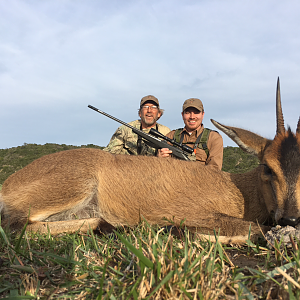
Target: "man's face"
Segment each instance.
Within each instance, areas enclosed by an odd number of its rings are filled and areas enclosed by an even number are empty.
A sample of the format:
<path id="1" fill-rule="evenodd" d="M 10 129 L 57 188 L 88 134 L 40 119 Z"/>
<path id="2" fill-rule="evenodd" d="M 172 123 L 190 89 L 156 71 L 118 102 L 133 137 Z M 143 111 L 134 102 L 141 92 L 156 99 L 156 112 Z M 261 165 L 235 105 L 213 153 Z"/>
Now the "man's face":
<path id="1" fill-rule="evenodd" d="M 189 107 L 183 112 L 182 113 L 182 117 L 187 131 L 190 132 L 197 130 L 201 125 L 204 117 L 204 113 L 193 107 Z"/>
<path id="2" fill-rule="evenodd" d="M 141 119 L 143 128 L 152 127 L 160 117 L 161 115 L 157 106 L 155 103 L 155 102 L 150 101 L 144 103 L 140 110 L 139 115 Z"/>

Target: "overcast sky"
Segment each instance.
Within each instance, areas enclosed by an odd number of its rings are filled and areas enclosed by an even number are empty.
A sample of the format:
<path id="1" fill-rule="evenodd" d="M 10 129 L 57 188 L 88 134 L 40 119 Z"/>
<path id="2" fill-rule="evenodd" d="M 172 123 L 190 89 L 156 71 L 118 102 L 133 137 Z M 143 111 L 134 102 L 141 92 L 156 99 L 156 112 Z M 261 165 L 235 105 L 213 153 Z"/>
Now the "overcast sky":
<path id="1" fill-rule="evenodd" d="M 144 95 L 152 94 L 158 97 L 165 113 L 159 122 L 173 129 L 182 127 L 181 110 L 183 101 L 194 96 L 203 100 L 205 111 L 204 126 L 214 129 L 209 119 L 215 119 L 223 124 L 248 129 L 268 138 L 273 138 L 276 130 L 275 111 L 276 78 L 280 76 L 283 111 L 286 123 L 295 131 L 300 112 L 300 1 L 212 0 L 153 0 L 149 1 L 129 0 L 43 0 L 0 0 L 0 149 L 20 146 L 26 143 L 46 144 L 53 143 L 72 145 L 92 144 L 106 146 L 119 124 L 86 107 L 90 104 L 126 122 L 136 120 L 140 100 Z M 225 147 L 236 145 L 222 133 Z"/>

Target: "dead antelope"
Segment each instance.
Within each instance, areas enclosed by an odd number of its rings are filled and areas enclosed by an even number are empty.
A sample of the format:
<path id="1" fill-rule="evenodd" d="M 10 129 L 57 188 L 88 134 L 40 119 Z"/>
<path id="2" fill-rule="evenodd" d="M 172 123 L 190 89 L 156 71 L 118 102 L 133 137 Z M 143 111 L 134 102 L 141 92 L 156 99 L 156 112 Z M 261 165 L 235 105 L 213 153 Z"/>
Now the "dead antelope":
<path id="1" fill-rule="evenodd" d="M 281 104 L 279 83 L 278 79 L 276 100 L 277 112 L 277 132 L 274 140 L 269 140 L 246 130 L 222 125 L 212 120 L 213 124 L 231 138 L 246 152 L 257 155 L 261 163 L 256 169 L 244 174 L 231 174 L 203 166 L 197 163 L 177 160 L 172 158 L 166 159 L 154 157 L 115 155 L 94 149 L 82 149 L 65 151 L 45 156 L 36 160 L 11 176 L 4 182 L 1 193 L 2 218 L 4 225 L 9 224 L 13 229 L 23 226 L 29 217 L 27 230 L 47 232 L 48 228 L 54 233 L 82 230 L 102 228 L 109 224 L 113 226 L 134 226 L 144 217 L 150 224 L 166 225 L 166 218 L 179 225 L 183 219 L 187 227 L 202 233 L 211 233 L 215 229 L 225 236 L 247 236 L 251 224 L 253 233 L 260 233 L 257 223 L 262 224 L 271 214 L 279 224 L 298 225 L 300 218 L 300 118 L 297 127 L 296 135 L 289 129 L 285 131 Z"/>

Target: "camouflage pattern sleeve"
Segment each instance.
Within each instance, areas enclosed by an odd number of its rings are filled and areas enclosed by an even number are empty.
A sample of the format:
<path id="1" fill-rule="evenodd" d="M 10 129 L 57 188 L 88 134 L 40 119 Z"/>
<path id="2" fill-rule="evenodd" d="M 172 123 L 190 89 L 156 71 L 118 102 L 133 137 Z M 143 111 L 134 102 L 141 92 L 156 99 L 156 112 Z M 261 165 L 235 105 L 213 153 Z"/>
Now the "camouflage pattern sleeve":
<path id="1" fill-rule="evenodd" d="M 114 154 L 127 154 L 129 155 L 134 153 L 129 153 L 127 149 L 125 147 L 126 140 L 128 136 L 129 130 L 131 133 L 131 129 L 123 125 L 116 130 L 116 131 L 111 138 L 110 142 L 109 143 L 103 150 Z"/>
<path id="2" fill-rule="evenodd" d="M 131 129 L 123 125 L 121 125 L 113 135 L 108 145 L 102 150 L 115 154 L 138 155 L 137 150 L 137 144 L 138 138 L 137 134 L 133 133 Z M 142 146 L 140 155 L 154 156 L 156 153 L 156 149 L 148 146 L 143 140 L 141 146 Z M 163 125 L 158 124 L 158 129 L 162 134 L 166 135 L 170 130 L 169 128 Z M 140 130 L 140 120 L 136 120 L 129 123 L 132 126 Z M 150 128 L 147 130 L 142 130 L 146 133 L 149 133 Z"/>

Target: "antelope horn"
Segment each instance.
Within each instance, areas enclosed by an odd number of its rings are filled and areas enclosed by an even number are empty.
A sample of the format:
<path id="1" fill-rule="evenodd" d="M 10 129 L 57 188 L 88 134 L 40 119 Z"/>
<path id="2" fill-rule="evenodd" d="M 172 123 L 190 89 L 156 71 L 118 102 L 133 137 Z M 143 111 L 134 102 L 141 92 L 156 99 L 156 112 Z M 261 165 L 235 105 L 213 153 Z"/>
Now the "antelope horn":
<path id="1" fill-rule="evenodd" d="M 276 101 L 276 110 L 277 128 L 277 134 L 283 133 L 285 132 L 284 123 L 283 115 L 282 111 L 281 100 L 280 91 L 280 87 L 279 76 L 278 79 L 277 84 Z"/>
<path id="2" fill-rule="evenodd" d="M 296 131 L 297 134 L 300 134 L 300 116 L 299 118 Z"/>

